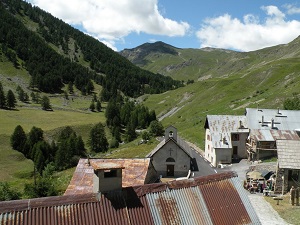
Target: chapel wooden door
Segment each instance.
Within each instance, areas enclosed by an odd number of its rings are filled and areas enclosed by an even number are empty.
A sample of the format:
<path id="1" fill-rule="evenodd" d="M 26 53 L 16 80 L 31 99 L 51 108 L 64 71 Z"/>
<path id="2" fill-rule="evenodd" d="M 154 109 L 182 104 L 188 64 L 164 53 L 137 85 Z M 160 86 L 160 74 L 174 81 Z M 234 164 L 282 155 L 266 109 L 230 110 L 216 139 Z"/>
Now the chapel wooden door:
<path id="1" fill-rule="evenodd" d="M 174 165 L 167 165 L 167 176 L 172 176 L 173 178 L 174 174 Z"/>

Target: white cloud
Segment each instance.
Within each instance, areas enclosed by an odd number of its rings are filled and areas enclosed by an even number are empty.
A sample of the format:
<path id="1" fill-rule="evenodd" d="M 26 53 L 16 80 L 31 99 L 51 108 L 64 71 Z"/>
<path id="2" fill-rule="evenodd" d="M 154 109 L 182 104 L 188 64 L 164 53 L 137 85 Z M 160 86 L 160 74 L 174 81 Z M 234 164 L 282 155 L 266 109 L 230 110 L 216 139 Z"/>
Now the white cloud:
<path id="1" fill-rule="evenodd" d="M 300 8 L 299 8 L 294 5 L 290 4 L 287 4 L 283 6 L 287 9 L 287 14 L 291 15 L 296 14 L 300 14 Z"/>
<path id="2" fill-rule="evenodd" d="M 250 51 L 289 42 L 296 38 L 300 33 L 300 22 L 295 20 L 287 21 L 284 13 L 279 10 L 276 6 L 265 6 L 260 9 L 265 10 L 266 16 L 263 22 L 259 20 L 259 18 L 253 15 L 245 15 L 242 21 L 227 14 L 214 18 L 209 18 L 205 20 L 200 30 L 197 31 L 196 35 L 201 43 L 201 47 L 212 47 L 238 50 L 243 51 Z"/>
<path id="3" fill-rule="evenodd" d="M 86 31 L 86 32 L 103 41 L 113 47 L 116 41 L 122 40 L 122 38 L 133 32 L 139 33 L 142 32 L 149 34 L 172 36 L 184 36 L 190 27 L 188 23 L 184 22 L 179 22 L 163 17 L 158 9 L 158 0 L 50 0 L 30 0 L 30 2 L 49 12 L 53 15 L 72 25 L 81 25 Z"/>

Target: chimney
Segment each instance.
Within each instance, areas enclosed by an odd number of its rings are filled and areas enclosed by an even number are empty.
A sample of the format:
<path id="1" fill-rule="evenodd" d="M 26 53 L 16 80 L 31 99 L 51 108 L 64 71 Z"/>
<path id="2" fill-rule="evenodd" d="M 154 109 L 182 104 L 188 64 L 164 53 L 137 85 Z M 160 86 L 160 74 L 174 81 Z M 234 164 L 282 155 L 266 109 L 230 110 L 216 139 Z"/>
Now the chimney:
<path id="1" fill-rule="evenodd" d="M 277 114 L 281 114 L 280 111 L 279 106 L 277 109 Z"/>
<path id="2" fill-rule="evenodd" d="M 227 143 L 226 138 L 225 136 L 223 139 L 223 144 L 226 144 Z"/>
<path id="3" fill-rule="evenodd" d="M 240 127 L 239 126 L 240 129 L 244 128 L 242 121 L 241 120 L 239 121 Z"/>
<path id="4" fill-rule="evenodd" d="M 115 163 L 106 162 L 108 163 L 101 161 L 103 162 L 92 162 L 92 166 L 94 170 L 93 183 L 93 192 L 95 193 L 102 192 L 107 192 L 111 191 L 122 190 L 122 169 L 124 169 L 125 168 L 120 165 Z"/>
<path id="5" fill-rule="evenodd" d="M 264 123 L 264 116 L 262 116 L 261 126 L 262 125 L 263 127 Z"/>

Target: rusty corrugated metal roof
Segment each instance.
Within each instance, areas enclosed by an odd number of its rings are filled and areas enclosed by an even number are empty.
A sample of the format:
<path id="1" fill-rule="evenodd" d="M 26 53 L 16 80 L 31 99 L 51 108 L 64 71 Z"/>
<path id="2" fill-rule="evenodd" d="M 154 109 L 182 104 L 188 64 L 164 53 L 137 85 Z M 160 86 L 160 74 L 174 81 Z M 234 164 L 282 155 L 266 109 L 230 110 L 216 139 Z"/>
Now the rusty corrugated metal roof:
<path id="1" fill-rule="evenodd" d="M 257 141 L 275 141 L 280 139 L 287 140 L 300 140 L 300 139 L 296 131 L 290 130 L 272 130 L 256 129 L 252 129 L 250 132 L 250 136 Z"/>
<path id="2" fill-rule="evenodd" d="M 90 163 L 93 169 L 96 170 L 100 170 L 117 169 L 124 169 L 125 167 L 120 165 L 119 163 L 107 162 L 98 163 L 98 162 L 92 160 Z"/>
<path id="3" fill-rule="evenodd" d="M 0 225 L 30 225 L 40 224 L 47 225 L 98 225 L 102 224 L 109 225 L 113 224 L 152 225 L 170 225 L 176 224 L 180 225 L 215 224 L 217 225 L 222 224 L 238 225 L 243 224 L 261 224 L 237 176 L 233 171 L 221 174 L 211 175 L 204 177 L 181 181 L 175 181 L 165 184 L 152 184 L 125 188 L 121 191 L 116 191 L 103 194 L 93 194 L 66 196 L 51 197 L 38 199 L 22 200 L 7 202 L 0 202 Z"/>
<path id="4" fill-rule="evenodd" d="M 142 158 L 140 159 L 89 159 L 90 163 L 88 163 L 88 159 L 80 159 L 78 163 L 70 183 L 66 191 L 65 190 L 65 195 L 92 193 L 93 191 L 93 181 L 94 169 L 109 169 L 109 164 L 114 168 L 124 168 L 122 171 L 122 187 L 127 187 L 131 186 L 144 185 L 150 163 L 150 159 L 146 158 Z"/>

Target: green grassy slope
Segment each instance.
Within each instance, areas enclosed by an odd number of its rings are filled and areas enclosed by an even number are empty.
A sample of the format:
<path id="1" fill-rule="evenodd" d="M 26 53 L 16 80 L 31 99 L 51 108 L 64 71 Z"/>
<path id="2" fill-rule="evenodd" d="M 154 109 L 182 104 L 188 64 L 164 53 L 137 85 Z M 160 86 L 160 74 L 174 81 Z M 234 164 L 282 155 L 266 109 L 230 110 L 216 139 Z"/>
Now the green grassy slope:
<path id="1" fill-rule="evenodd" d="M 289 44 L 276 46 L 251 52 L 236 52 L 227 50 L 207 48 L 203 49 L 179 49 L 161 42 L 157 42 L 152 44 L 145 44 L 132 49 L 123 50 L 120 54 L 126 57 L 131 61 L 142 68 L 147 69 L 155 73 L 159 72 L 160 73 L 175 78 L 175 79 L 187 81 L 189 79 L 196 81 L 206 80 L 212 78 L 222 78 L 239 74 L 242 76 L 260 68 L 265 71 L 267 65 L 275 61 L 278 61 L 283 59 L 292 60 L 299 57 L 300 53 L 300 38 L 297 38 Z M 162 51 L 161 49 L 165 49 L 168 48 L 169 50 Z"/>
<path id="2" fill-rule="evenodd" d="M 282 60 L 271 62 L 262 68 L 258 68 L 242 76 L 239 74 L 231 75 L 230 77 L 209 79 L 204 81 L 200 81 L 174 91 L 170 91 L 162 94 L 147 96 L 145 103 L 148 107 L 156 110 L 157 115 L 161 116 L 167 113 L 176 107 L 179 109 L 176 113 L 163 119 L 163 124 L 166 125 L 172 124 L 178 128 L 181 135 L 188 140 L 195 143 L 203 149 L 204 143 L 204 123 L 207 114 L 224 114 L 239 115 L 243 114 L 246 107 L 252 107 L 273 108 L 282 107 L 284 99 L 291 97 L 293 93 L 298 93 L 300 86 L 300 78 L 299 73 L 300 59 L 282 59 Z"/>

